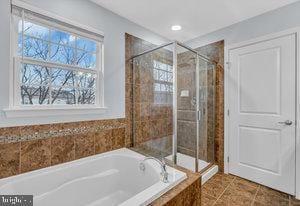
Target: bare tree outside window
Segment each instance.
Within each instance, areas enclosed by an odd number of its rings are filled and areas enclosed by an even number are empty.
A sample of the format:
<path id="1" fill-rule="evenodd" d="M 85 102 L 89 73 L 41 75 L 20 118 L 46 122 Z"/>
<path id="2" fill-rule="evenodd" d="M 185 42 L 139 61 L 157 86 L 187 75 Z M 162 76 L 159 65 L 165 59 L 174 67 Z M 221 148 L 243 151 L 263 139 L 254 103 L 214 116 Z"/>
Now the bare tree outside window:
<path id="1" fill-rule="evenodd" d="M 19 56 L 26 58 L 37 60 L 33 63 L 21 62 L 20 67 L 20 92 L 22 105 L 54 105 L 95 104 L 96 88 L 96 84 L 97 76 L 93 70 L 96 70 L 97 43 L 92 40 L 70 34 L 66 32 L 24 21 L 24 23 L 20 20 L 19 26 L 18 45 Z M 79 68 L 75 71 L 74 67 Z"/>

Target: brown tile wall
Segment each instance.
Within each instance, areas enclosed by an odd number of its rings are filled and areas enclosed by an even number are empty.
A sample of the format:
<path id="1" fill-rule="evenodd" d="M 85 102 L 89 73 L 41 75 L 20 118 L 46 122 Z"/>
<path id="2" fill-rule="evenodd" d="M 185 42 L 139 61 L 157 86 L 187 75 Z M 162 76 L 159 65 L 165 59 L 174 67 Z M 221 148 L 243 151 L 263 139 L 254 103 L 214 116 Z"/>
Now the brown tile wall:
<path id="1" fill-rule="evenodd" d="M 5 128 L 0 128 L 0 178 L 2 178 L 30 171 L 43 168 L 89 156 L 108 151 L 120 148 L 125 146 L 125 133 L 126 125 L 125 119 L 116 119 L 112 120 L 87 121 L 83 122 L 40 125 Z"/>

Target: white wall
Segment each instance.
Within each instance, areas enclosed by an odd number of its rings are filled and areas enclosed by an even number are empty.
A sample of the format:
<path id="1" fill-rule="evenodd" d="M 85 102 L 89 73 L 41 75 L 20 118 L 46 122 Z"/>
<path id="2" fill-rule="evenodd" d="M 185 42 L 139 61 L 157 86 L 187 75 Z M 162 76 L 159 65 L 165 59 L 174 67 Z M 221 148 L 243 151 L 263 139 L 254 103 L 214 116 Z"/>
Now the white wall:
<path id="1" fill-rule="evenodd" d="M 104 44 L 105 48 L 104 55 L 105 89 L 105 106 L 109 108 L 105 114 L 97 115 L 58 116 L 44 117 L 18 118 L 7 118 L 2 110 L 9 107 L 9 91 L 10 47 L 10 0 L 0 0 L 0 7 L 0 70 L 0 127 L 23 125 L 75 121 L 95 119 L 107 119 L 125 117 L 125 32 L 129 33 L 158 45 L 167 42 L 168 40 L 146 29 L 123 18 L 87 0 L 23 0 L 25 2 L 42 9 L 54 13 L 82 24 L 87 25 L 103 32 L 105 36 Z"/>
<path id="2" fill-rule="evenodd" d="M 194 48 L 224 39 L 226 45 L 236 43 L 271 33 L 277 32 L 291 28 L 295 27 L 300 26 L 300 1 L 295 3 L 294 3 L 266 13 L 252 18 L 227 27 L 196 38 L 188 41 L 185 43 Z M 217 18 L 217 14 L 212 14 L 212 18 Z"/>

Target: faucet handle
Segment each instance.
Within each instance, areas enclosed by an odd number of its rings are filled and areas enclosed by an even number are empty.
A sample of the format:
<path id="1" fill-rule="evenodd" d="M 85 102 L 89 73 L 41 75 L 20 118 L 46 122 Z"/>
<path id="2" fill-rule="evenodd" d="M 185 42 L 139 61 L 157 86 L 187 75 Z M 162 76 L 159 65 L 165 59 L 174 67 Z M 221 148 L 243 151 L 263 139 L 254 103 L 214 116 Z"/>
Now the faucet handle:
<path id="1" fill-rule="evenodd" d="M 166 170 L 166 165 L 167 165 L 163 157 L 161 160 L 163 168 Z"/>

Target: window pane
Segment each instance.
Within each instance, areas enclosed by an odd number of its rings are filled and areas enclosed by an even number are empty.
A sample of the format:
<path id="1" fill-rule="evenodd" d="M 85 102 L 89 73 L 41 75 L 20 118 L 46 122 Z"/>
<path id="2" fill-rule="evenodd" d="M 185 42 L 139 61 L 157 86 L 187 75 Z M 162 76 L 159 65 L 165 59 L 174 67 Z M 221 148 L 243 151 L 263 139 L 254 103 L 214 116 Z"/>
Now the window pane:
<path id="1" fill-rule="evenodd" d="M 159 80 L 162 81 L 167 81 L 167 79 L 166 72 L 162 71 L 159 71 Z"/>
<path id="2" fill-rule="evenodd" d="M 159 83 L 155 83 L 154 86 L 154 91 L 160 91 L 160 84 Z"/>
<path id="3" fill-rule="evenodd" d="M 21 88 L 21 104 L 24 105 L 42 105 L 49 104 L 49 87 L 45 86 L 28 86 L 22 85 Z"/>
<path id="4" fill-rule="evenodd" d="M 163 98 L 164 94 L 163 93 L 157 92 L 158 93 L 154 93 L 154 103 L 159 104 L 163 103 Z"/>
<path id="5" fill-rule="evenodd" d="M 173 93 L 173 86 L 171 85 L 167 85 L 167 91 L 171 93 Z"/>
<path id="6" fill-rule="evenodd" d="M 21 56 L 22 56 L 22 35 L 20 34 L 18 34 L 18 55 Z"/>
<path id="7" fill-rule="evenodd" d="M 95 90 L 90 89 L 86 89 L 84 90 L 79 90 L 78 93 L 78 104 L 95 104 Z"/>
<path id="8" fill-rule="evenodd" d="M 96 85 L 96 75 L 88 73 L 79 72 L 77 76 L 78 80 L 78 87 L 80 88 L 87 89 L 91 89 L 89 88 L 95 89 Z"/>
<path id="9" fill-rule="evenodd" d="M 35 59 L 33 63 L 27 64 L 28 59 L 24 58 L 20 58 L 20 68 L 17 68 L 19 81 L 18 85 L 20 89 L 17 89 L 21 99 L 19 104 L 26 105 L 43 105 L 52 104 L 56 105 L 89 104 L 95 104 L 97 90 L 96 86 L 98 80 L 97 75 L 92 69 L 96 69 L 98 55 L 97 51 L 98 47 L 98 42 L 91 39 L 74 35 L 58 28 L 49 27 L 47 24 L 33 23 L 26 20 L 24 24 L 20 21 L 16 21 L 18 28 L 18 39 L 15 46 L 18 46 L 18 55 Z M 75 65 L 85 69 L 75 69 Z M 59 67 L 58 64 L 64 64 Z M 47 65 L 47 67 L 42 65 Z"/>
<path id="10" fill-rule="evenodd" d="M 77 40 L 77 48 L 79 48 L 89 52 L 96 52 L 97 46 L 95 41 L 89 40 L 84 38 L 78 37 Z"/>
<path id="11" fill-rule="evenodd" d="M 81 67 L 86 68 L 96 68 L 96 55 L 92 53 L 89 53 L 84 51 L 78 50 L 77 53 L 77 57 L 76 64 Z"/>
<path id="12" fill-rule="evenodd" d="M 57 45 L 53 44 L 52 46 L 51 44 L 51 61 L 63 64 L 70 64 L 70 65 L 74 64 L 75 56 L 75 49 L 70 47 L 61 45 Z"/>
<path id="13" fill-rule="evenodd" d="M 173 100 L 173 97 L 171 93 L 167 93 L 167 102 L 168 104 L 172 104 Z"/>
<path id="14" fill-rule="evenodd" d="M 158 61 L 154 60 L 153 63 L 154 68 L 159 69 Z"/>
<path id="15" fill-rule="evenodd" d="M 75 36 L 69 34 L 61 31 L 56 30 L 52 30 L 51 33 L 51 42 L 53 42 L 59 44 L 65 44 L 70 46 L 75 47 L 75 40 L 76 40 Z"/>
<path id="16" fill-rule="evenodd" d="M 65 105 L 68 104 L 75 104 L 76 100 L 75 93 L 75 89 L 69 88 L 65 88 L 59 87 L 61 88 L 52 88 L 51 92 L 52 102 L 50 103 L 55 104 Z"/>
<path id="17" fill-rule="evenodd" d="M 173 82 L 173 74 L 172 73 L 168 73 L 168 80 L 167 78 L 168 82 Z"/>
<path id="18" fill-rule="evenodd" d="M 63 87 L 74 88 L 75 86 L 75 76 L 74 72 L 70 70 L 58 69 L 52 69 L 51 81 L 53 86 L 56 87 Z"/>
<path id="19" fill-rule="evenodd" d="M 46 27 L 41 26 L 36 24 L 34 24 L 30 22 L 24 21 L 24 34 L 32 36 L 46 40 L 48 40 L 49 36 L 49 29 Z"/>
<path id="20" fill-rule="evenodd" d="M 20 80 L 21 84 L 26 85 L 32 86 L 35 85 L 48 85 L 49 81 L 49 73 L 50 75 L 49 68 L 36 65 L 26 64 L 22 64 L 21 67 L 21 71 Z"/>
<path id="21" fill-rule="evenodd" d="M 48 54 L 48 43 L 42 40 L 37 39 L 26 36 L 24 36 L 24 48 L 23 53 L 25 57 L 29 57 L 37 59 L 47 60 Z"/>
<path id="22" fill-rule="evenodd" d="M 165 84 L 161 84 L 161 91 L 167 91 L 167 88 Z"/>
<path id="23" fill-rule="evenodd" d="M 154 80 L 158 80 L 158 75 L 159 77 L 158 70 L 154 69 L 153 69 L 153 76 Z"/>

